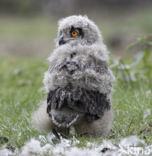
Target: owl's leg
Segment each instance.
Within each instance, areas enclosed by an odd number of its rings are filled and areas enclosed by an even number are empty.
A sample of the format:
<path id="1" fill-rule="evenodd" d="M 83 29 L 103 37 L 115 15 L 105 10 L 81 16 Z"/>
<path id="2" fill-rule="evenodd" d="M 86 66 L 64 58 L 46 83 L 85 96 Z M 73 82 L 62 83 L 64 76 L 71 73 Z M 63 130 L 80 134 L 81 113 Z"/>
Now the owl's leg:
<path id="1" fill-rule="evenodd" d="M 70 129 L 68 128 L 63 128 L 55 126 L 54 125 L 54 129 L 61 134 L 61 136 L 65 137 L 69 136 L 69 133 Z"/>
<path id="2" fill-rule="evenodd" d="M 69 135 L 69 129 L 67 128 L 62 128 L 58 127 L 53 123 L 46 110 L 47 110 L 47 104 L 45 100 L 40 106 L 39 109 L 32 114 L 32 127 L 40 131 L 51 132 L 54 128 L 57 132 L 61 133 L 61 134 L 66 136 Z"/>
<path id="3" fill-rule="evenodd" d="M 109 135 L 111 128 L 112 128 L 113 114 L 111 110 L 106 110 L 108 111 L 105 111 L 103 116 L 99 119 L 97 120 L 92 121 L 94 122 L 89 122 L 85 119 L 84 119 L 80 122 L 78 123 L 74 126 L 77 134 L 78 134 L 78 136 L 95 137 L 105 136 Z"/>

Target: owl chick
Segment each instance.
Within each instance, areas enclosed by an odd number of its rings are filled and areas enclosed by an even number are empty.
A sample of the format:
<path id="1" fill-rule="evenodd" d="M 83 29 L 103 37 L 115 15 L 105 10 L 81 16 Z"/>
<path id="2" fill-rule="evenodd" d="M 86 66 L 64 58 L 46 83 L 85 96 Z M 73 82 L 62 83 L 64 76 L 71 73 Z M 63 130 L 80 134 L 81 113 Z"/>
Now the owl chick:
<path id="1" fill-rule="evenodd" d="M 49 58 L 49 70 L 45 73 L 44 78 L 44 83 L 47 94 L 47 100 L 43 102 L 38 110 L 33 114 L 32 119 L 32 123 L 37 129 L 42 130 L 50 131 L 53 129 L 55 129 L 61 133 L 69 134 L 69 129 L 72 125 L 75 129 L 76 133 L 80 136 L 84 135 L 87 136 L 104 136 L 108 135 L 112 127 L 113 115 L 111 108 L 111 102 L 112 84 L 114 80 L 114 77 L 111 71 L 108 67 L 108 52 L 104 43 L 100 32 L 98 28 L 93 21 L 91 21 L 87 16 L 71 16 L 63 19 L 59 21 L 58 34 L 56 41 L 56 48 L 51 54 Z"/>

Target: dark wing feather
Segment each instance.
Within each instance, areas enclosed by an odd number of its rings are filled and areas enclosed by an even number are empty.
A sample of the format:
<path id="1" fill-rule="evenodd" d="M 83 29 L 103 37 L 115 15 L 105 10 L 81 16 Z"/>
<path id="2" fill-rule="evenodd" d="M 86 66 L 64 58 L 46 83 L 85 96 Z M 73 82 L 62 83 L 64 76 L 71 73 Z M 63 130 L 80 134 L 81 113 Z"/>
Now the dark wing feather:
<path id="1" fill-rule="evenodd" d="M 102 116 L 104 112 L 106 109 L 110 109 L 110 99 L 108 99 L 106 95 L 99 92 L 100 91 L 87 90 L 83 88 L 73 88 L 72 85 L 68 84 L 65 88 L 57 88 L 56 90 L 52 91 L 49 92 L 47 100 L 48 105 L 47 112 L 49 113 L 51 109 L 60 109 L 64 107 L 67 107 L 72 109 L 76 111 L 81 113 L 85 113 L 88 120 L 93 120 L 97 119 Z"/>

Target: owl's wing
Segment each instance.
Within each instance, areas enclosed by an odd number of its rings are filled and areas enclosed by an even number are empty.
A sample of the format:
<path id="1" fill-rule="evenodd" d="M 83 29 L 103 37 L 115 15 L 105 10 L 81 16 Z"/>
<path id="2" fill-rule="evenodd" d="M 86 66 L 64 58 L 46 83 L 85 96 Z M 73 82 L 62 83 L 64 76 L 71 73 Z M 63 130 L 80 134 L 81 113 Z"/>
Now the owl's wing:
<path id="1" fill-rule="evenodd" d="M 104 113 L 104 111 L 110 109 L 110 98 L 109 100 L 106 94 L 103 94 L 98 91 L 88 90 L 87 90 L 83 88 L 79 88 L 75 89 L 69 84 L 64 88 L 57 88 L 56 90 L 52 91 L 49 92 L 47 99 L 48 106 L 47 110 L 48 114 L 51 110 L 52 109 L 60 109 L 64 107 L 66 107 L 71 108 L 71 109 L 76 111 L 77 112 L 84 113 L 89 121 L 91 120 L 95 120 L 102 116 Z"/>
<path id="2" fill-rule="evenodd" d="M 107 95 L 99 92 L 100 91 L 89 90 L 83 89 L 85 88 L 79 88 L 73 91 L 72 92 L 71 97 L 69 99 L 68 103 L 68 107 L 75 110 L 79 112 L 85 113 L 86 116 L 89 121 L 97 119 L 103 115 L 105 110 L 108 109 L 106 110 L 110 109 L 110 99 L 108 99 Z"/>
<path id="3" fill-rule="evenodd" d="M 87 69 L 94 71 L 94 73 L 98 73 L 90 76 L 94 76 L 95 79 L 99 78 L 97 76 L 101 74 L 101 83 L 103 84 L 104 90 L 106 92 L 102 92 L 102 90 L 87 88 L 78 86 L 80 87 L 74 85 L 74 81 L 71 85 L 71 82 L 64 87 L 63 86 L 59 87 L 54 90 L 50 91 L 48 94 L 47 103 L 48 101 L 48 107 L 47 112 L 49 113 L 51 109 L 60 109 L 63 107 L 67 107 L 81 113 L 84 113 L 89 121 L 97 119 L 101 117 L 104 113 L 104 111 L 110 109 L 110 99 L 109 95 L 111 91 L 112 87 L 112 79 L 110 74 L 108 68 L 107 62 L 100 60 L 96 58 L 90 57 L 85 63 L 77 61 L 65 61 L 57 66 L 56 65 L 56 70 L 59 71 L 67 71 L 69 75 L 72 75 L 78 71 L 82 71 L 82 75 Z M 98 82 L 97 86 L 101 84 Z"/>

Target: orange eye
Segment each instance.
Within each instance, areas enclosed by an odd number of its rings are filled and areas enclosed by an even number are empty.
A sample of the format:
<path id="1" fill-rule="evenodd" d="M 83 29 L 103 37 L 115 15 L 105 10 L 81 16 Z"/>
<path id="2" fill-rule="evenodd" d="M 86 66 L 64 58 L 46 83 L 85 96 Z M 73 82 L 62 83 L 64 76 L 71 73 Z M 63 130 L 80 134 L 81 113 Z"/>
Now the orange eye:
<path id="1" fill-rule="evenodd" d="M 75 37 L 79 34 L 78 33 L 77 31 L 72 31 L 72 33 L 71 33 L 73 37 Z"/>

